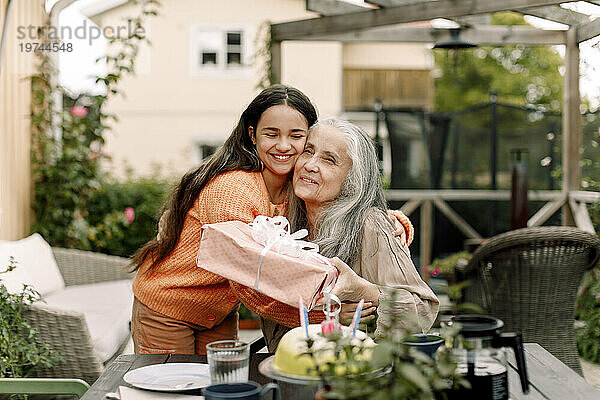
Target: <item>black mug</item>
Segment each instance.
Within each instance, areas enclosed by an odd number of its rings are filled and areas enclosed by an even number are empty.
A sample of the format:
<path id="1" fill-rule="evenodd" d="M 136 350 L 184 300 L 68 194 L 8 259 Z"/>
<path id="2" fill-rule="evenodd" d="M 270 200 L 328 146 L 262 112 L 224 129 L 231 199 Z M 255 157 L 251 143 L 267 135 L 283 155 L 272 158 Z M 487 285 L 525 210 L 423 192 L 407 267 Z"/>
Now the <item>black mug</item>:
<path id="1" fill-rule="evenodd" d="M 279 388 L 277 384 L 269 383 L 262 388 L 258 383 L 251 381 L 241 383 L 225 383 L 212 385 L 207 387 L 202 390 L 204 396 L 206 400 L 221 400 L 225 399 L 248 400 L 260 400 L 270 389 L 274 389 L 274 400 L 279 400 L 280 398 Z"/>

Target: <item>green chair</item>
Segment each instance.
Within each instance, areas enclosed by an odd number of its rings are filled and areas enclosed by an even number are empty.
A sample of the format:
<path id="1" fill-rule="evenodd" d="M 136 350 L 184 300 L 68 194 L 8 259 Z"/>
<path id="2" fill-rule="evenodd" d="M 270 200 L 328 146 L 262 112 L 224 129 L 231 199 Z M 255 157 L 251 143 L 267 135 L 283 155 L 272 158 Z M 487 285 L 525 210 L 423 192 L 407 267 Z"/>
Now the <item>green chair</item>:
<path id="1" fill-rule="evenodd" d="M 59 395 L 74 395 L 80 398 L 86 393 L 90 386 L 85 381 L 78 379 L 39 378 L 0 378 L 0 394 L 36 394 Z"/>

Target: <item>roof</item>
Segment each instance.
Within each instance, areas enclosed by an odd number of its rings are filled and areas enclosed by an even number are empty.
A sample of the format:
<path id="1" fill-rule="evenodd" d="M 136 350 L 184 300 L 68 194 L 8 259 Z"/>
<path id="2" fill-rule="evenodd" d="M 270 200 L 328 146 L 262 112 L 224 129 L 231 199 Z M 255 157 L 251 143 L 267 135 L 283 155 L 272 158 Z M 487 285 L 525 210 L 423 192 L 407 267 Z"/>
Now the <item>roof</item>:
<path id="1" fill-rule="evenodd" d="M 581 2 L 597 9 L 597 15 L 573 10 L 570 2 L 545 0 L 368 0 L 363 3 L 349 0 L 306 0 L 307 10 L 319 13 L 321 17 L 276 24 L 272 25 L 273 41 L 294 40 L 337 40 L 345 42 L 412 42 L 433 42 L 443 39 L 443 35 L 448 35 L 447 29 L 408 25 L 417 21 L 425 21 L 441 18 L 451 19 L 460 25 L 462 38 L 482 44 L 564 44 L 566 39 L 565 29 L 576 29 L 578 43 L 600 35 L 600 18 L 595 17 L 600 14 L 600 1 L 591 1 Z M 501 11 L 514 11 L 525 15 L 529 15 L 566 25 L 564 29 L 545 30 L 526 26 L 498 26 L 490 25 L 489 14 Z"/>
<path id="2" fill-rule="evenodd" d="M 100 0 L 102 1 L 97 1 L 82 7 L 80 10 L 80 12 L 89 18 L 96 16 L 105 12 L 119 7 L 128 3 L 130 0 Z"/>

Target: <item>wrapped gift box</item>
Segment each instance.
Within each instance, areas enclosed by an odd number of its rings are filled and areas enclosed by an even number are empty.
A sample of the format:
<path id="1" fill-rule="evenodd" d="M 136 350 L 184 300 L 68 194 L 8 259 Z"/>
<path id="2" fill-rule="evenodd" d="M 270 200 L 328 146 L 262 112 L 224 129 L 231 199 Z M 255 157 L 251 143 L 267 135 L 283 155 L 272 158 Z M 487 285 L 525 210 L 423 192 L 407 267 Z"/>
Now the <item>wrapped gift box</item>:
<path id="1" fill-rule="evenodd" d="M 228 279 L 249 287 L 291 306 L 298 307 L 300 297 L 310 310 L 317 305 L 323 304 L 323 289 L 333 286 L 338 274 L 336 268 L 321 261 L 304 256 L 300 258 L 278 253 L 276 245 L 264 253 L 265 246 L 253 239 L 251 228 L 248 224 L 238 221 L 231 221 L 214 224 L 205 224 L 202 229 L 202 236 L 197 261 L 199 267 Z M 260 265 L 260 273 L 257 283 L 257 272 Z"/>

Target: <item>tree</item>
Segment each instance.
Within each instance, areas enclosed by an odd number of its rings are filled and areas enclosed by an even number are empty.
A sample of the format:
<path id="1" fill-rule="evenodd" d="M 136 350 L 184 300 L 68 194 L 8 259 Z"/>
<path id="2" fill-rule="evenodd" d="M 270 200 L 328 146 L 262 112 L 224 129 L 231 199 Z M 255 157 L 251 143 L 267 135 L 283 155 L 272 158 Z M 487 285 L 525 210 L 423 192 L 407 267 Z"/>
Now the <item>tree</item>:
<path id="1" fill-rule="evenodd" d="M 559 70 L 563 64 L 562 57 L 553 49 L 547 46 L 510 45 L 512 46 L 483 46 L 466 50 L 434 50 L 435 63 L 442 76 L 435 81 L 435 108 L 439 111 L 456 111 L 476 104 L 489 102 L 491 90 L 496 90 L 501 101 L 512 104 L 539 106 L 542 110 L 560 111 L 562 95 L 562 79 Z M 510 12 L 493 14 L 492 23 L 496 25 L 527 25 L 522 15 Z M 456 57 L 456 67 L 451 57 Z M 450 51 L 456 52 L 453 56 Z"/>

